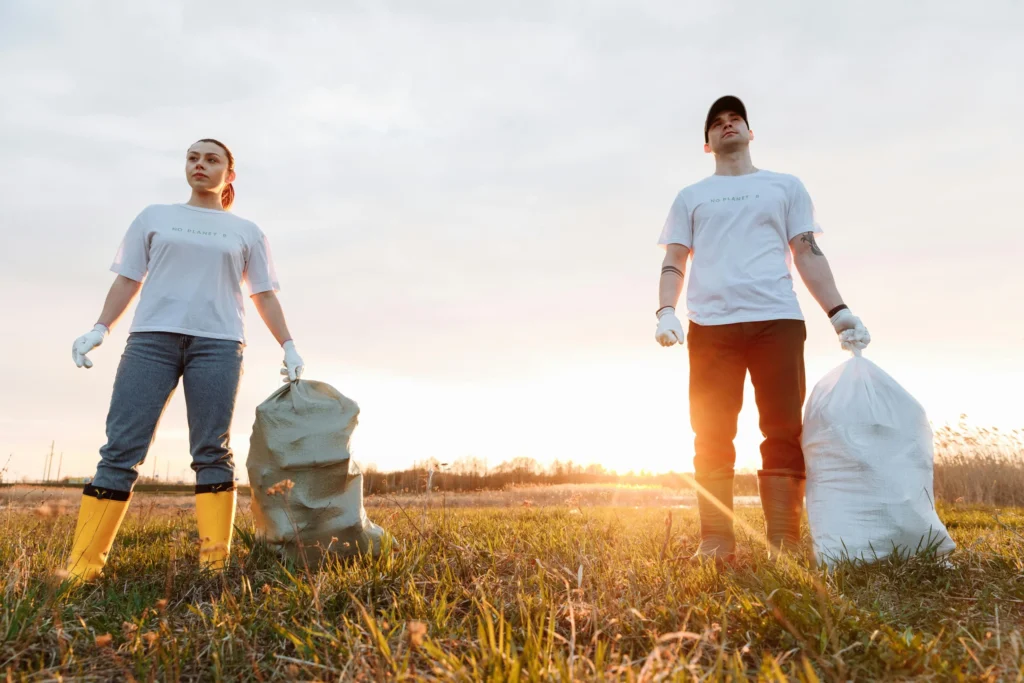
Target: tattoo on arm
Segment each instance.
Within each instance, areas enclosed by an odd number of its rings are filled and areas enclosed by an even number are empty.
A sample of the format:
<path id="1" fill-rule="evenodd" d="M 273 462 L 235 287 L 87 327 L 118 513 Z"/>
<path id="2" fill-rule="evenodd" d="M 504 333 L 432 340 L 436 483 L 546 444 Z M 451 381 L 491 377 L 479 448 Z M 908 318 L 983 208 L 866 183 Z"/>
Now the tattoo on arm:
<path id="1" fill-rule="evenodd" d="M 667 273 L 672 273 L 676 275 L 681 278 L 684 276 L 681 270 L 671 265 L 667 265 L 662 268 L 661 272 L 663 275 Z"/>
<path id="2" fill-rule="evenodd" d="M 812 254 L 820 256 L 824 256 L 823 252 L 816 243 L 813 232 L 806 232 L 800 235 L 801 241 L 809 245 Z"/>

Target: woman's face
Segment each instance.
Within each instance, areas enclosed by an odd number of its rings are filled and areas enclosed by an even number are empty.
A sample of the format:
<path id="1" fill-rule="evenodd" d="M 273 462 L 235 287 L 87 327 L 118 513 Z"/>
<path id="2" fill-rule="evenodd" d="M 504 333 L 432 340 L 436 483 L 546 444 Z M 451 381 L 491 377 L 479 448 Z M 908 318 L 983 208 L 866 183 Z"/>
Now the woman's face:
<path id="1" fill-rule="evenodd" d="M 229 183 L 233 182 L 235 175 L 234 170 L 229 170 L 228 159 L 224 149 L 214 143 L 206 142 L 196 142 L 187 152 L 185 169 L 187 181 L 194 190 L 210 192 L 219 192 Z"/>

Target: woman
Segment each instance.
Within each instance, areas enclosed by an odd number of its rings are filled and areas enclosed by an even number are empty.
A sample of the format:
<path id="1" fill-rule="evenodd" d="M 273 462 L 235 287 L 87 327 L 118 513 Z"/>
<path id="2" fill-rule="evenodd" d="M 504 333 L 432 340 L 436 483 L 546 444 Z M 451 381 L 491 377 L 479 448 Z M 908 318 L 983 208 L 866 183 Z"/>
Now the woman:
<path id="1" fill-rule="evenodd" d="M 267 240 L 257 225 L 229 213 L 234 197 L 234 158 L 225 144 L 206 138 L 188 148 L 185 171 L 192 193 L 188 203 L 148 206 L 131 224 L 111 268 L 117 274 L 94 329 L 73 342 L 73 358 L 78 367 L 92 368 L 88 353 L 101 344 L 141 287 L 141 297 L 116 375 L 106 427 L 107 438 L 95 476 L 84 490 L 68 571 L 75 581 L 99 575 L 127 509 L 140 464 L 144 461 L 159 421 L 177 385 L 183 379 L 189 427 L 192 467 L 196 474 L 196 510 L 200 539 L 200 565 L 217 570 L 224 568 L 229 554 L 235 508 L 234 464 L 228 437 L 242 368 L 244 340 L 244 300 L 240 283 L 245 282 L 258 312 L 284 350 L 283 382 L 299 379 L 304 367 L 289 333 L 276 292 L 279 288 Z"/>

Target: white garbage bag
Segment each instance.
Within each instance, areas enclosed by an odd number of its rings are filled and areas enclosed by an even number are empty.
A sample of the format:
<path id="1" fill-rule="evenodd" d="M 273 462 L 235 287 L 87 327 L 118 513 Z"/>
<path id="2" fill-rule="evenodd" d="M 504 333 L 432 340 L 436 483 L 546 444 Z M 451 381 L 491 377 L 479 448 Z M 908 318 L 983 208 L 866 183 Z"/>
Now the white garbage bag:
<path id="1" fill-rule="evenodd" d="M 843 558 L 871 561 L 889 556 L 896 548 L 902 556 L 934 547 L 939 555 L 951 552 L 956 546 L 935 511 L 933 489 L 934 446 L 933 433 L 922 406 L 888 374 L 866 358 L 855 356 L 827 374 L 813 389 L 805 409 L 802 443 L 806 464 L 806 506 L 815 553 L 821 563 L 831 566 Z"/>
<path id="2" fill-rule="evenodd" d="M 286 384 L 258 406 L 246 464 L 252 495 L 252 511 L 257 530 L 272 546 L 295 559 L 318 560 L 328 552 L 343 555 L 364 552 L 379 552 L 384 531 L 368 519 L 363 505 L 362 474 L 351 458 L 349 443 L 358 421 L 359 406 L 329 385 L 321 382 L 301 380 Z"/>

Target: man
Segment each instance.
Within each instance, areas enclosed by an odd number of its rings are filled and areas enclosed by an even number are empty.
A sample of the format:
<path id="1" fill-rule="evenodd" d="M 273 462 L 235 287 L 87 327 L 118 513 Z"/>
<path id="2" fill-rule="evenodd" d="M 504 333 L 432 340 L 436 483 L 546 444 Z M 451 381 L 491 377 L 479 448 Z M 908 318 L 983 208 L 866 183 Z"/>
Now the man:
<path id="1" fill-rule="evenodd" d="M 753 138 L 744 104 L 734 96 L 719 98 L 708 111 L 704 127 L 705 152 L 715 155 L 715 174 L 683 189 L 674 201 L 659 241 L 666 251 L 661 274 L 656 340 L 665 347 L 685 341 L 683 327 L 674 310 L 682 290 L 687 260 L 693 261 L 686 301 L 689 321 L 690 401 L 691 424 L 695 434 L 695 468 L 702 540 L 695 556 L 730 562 L 736 553 L 732 511 L 736 434 L 746 375 L 750 371 L 763 437 L 758 482 L 769 544 L 774 551 L 799 544 L 805 477 L 801 435 L 805 382 L 803 350 L 807 330 L 793 287 L 790 265 L 794 263 L 808 289 L 828 316 L 846 350 L 863 349 L 871 341 L 867 330 L 842 302 L 828 262 L 814 239 L 821 230 L 815 221 L 811 199 L 799 178 L 759 169 L 752 164 L 749 148 Z"/>

